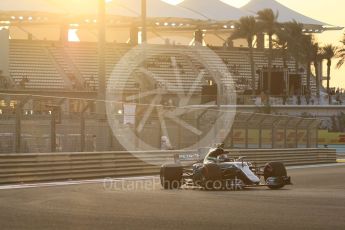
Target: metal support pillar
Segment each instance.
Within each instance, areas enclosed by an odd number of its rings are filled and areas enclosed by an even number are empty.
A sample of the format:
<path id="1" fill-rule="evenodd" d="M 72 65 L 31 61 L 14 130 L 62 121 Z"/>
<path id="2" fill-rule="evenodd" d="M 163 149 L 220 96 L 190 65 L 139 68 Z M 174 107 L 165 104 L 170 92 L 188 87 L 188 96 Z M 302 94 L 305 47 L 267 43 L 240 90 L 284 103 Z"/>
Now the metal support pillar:
<path id="1" fill-rule="evenodd" d="M 15 116 L 16 114 L 15 131 L 15 151 L 16 153 L 20 153 L 21 151 L 21 134 L 22 132 L 21 125 L 23 109 L 24 105 L 31 99 L 31 96 L 30 96 L 23 99 L 18 102 L 16 106 L 16 111 Z"/>
<path id="2" fill-rule="evenodd" d="M 80 151 L 83 152 L 84 152 L 85 148 L 85 121 L 84 112 L 81 112 L 80 117 L 80 139 L 81 137 L 80 142 Z"/>
<path id="3" fill-rule="evenodd" d="M 307 135 L 306 139 L 307 139 L 306 147 L 309 148 L 310 148 L 310 131 L 309 127 L 305 130 L 307 131 Z"/>
<path id="4" fill-rule="evenodd" d="M 316 133 L 315 134 L 316 138 L 315 142 L 316 146 L 314 147 L 318 148 L 319 144 L 319 127 L 321 123 L 320 121 L 319 121 L 316 127 L 315 131 Z"/>
<path id="5" fill-rule="evenodd" d="M 65 102 L 66 98 L 64 98 L 60 100 L 55 104 L 49 105 L 47 106 L 50 108 L 51 114 L 51 125 L 50 123 L 51 133 L 51 152 L 56 152 L 56 125 L 59 121 L 60 124 L 62 118 L 60 117 L 61 115 L 61 105 Z M 59 114 L 59 120 L 56 119 L 58 114 Z"/>
<path id="6" fill-rule="evenodd" d="M 80 151 L 83 152 L 84 152 L 85 148 L 85 135 L 86 137 L 85 132 L 85 116 L 84 116 L 86 111 L 90 108 L 90 103 L 91 105 L 90 101 L 81 111 L 80 116 L 80 138 L 81 136 L 80 144 Z"/>
<path id="7" fill-rule="evenodd" d="M 246 119 L 245 122 L 245 148 L 248 149 L 248 148 L 249 144 L 248 146 L 249 140 L 248 142 L 249 134 L 249 123 L 253 117 L 255 115 L 253 114 L 249 116 L 250 117 Z"/>
<path id="8" fill-rule="evenodd" d="M 284 126 L 284 148 L 287 148 L 287 126 Z"/>
<path id="9" fill-rule="evenodd" d="M 196 31 L 195 31 L 194 35 L 195 43 L 196 47 L 198 45 L 202 46 L 203 42 L 203 31 L 199 29 Z"/>
<path id="10" fill-rule="evenodd" d="M 16 130 L 15 137 L 15 151 L 16 153 L 20 153 L 21 151 L 21 127 L 22 111 L 22 107 L 20 103 L 18 103 L 16 109 L 16 121 L 15 126 Z"/>
<path id="11" fill-rule="evenodd" d="M 260 119 L 259 126 L 259 147 L 261 150 L 262 146 L 262 123 L 265 121 L 266 117 L 264 117 L 261 121 Z"/>
<path id="12" fill-rule="evenodd" d="M 257 49 L 264 50 L 265 46 L 265 37 L 263 33 L 259 33 L 255 36 L 257 36 Z"/>
<path id="13" fill-rule="evenodd" d="M 263 71 L 264 70 L 260 71 L 259 75 L 260 87 L 260 94 L 263 90 L 264 92 L 264 75 Z M 261 103 L 263 103 L 262 101 Z"/>
<path id="14" fill-rule="evenodd" d="M 262 146 L 262 127 L 260 124 L 259 129 L 259 147 L 261 150 Z"/>
<path id="15" fill-rule="evenodd" d="M 318 148 L 319 143 L 318 145 L 319 132 L 318 134 L 318 128 L 316 128 L 315 131 L 315 138 L 316 136 L 315 144 L 315 148 Z"/>
<path id="16" fill-rule="evenodd" d="M 233 127 L 232 127 L 229 135 L 230 137 L 230 145 L 232 149 L 234 146 L 233 133 Z"/>
<path id="17" fill-rule="evenodd" d="M 314 120 L 312 120 L 308 125 L 306 129 L 307 131 L 307 148 L 311 148 L 311 130 L 310 132 L 311 127 L 314 122 Z"/>
<path id="18" fill-rule="evenodd" d="M 135 47 L 136 46 L 138 45 L 138 32 L 139 32 L 138 28 L 134 25 L 132 25 L 130 29 L 130 42 L 131 46 Z"/>
<path id="19" fill-rule="evenodd" d="M 196 119 L 196 126 L 198 130 L 202 129 L 200 127 L 200 121 L 203 117 L 209 110 L 207 109 L 201 113 Z M 179 145 L 181 149 L 180 135 L 181 131 L 179 127 Z M 200 142 L 200 137 L 198 134 L 198 145 Z M 200 146 L 198 147 L 202 147 L 204 146 Z"/>
<path id="20" fill-rule="evenodd" d="M 271 143 L 271 148 L 274 149 L 275 147 L 275 128 L 273 124 L 272 123 L 271 136 L 271 140 L 272 138 Z"/>
<path id="21" fill-rule="evenodd" d="M 146 22 L 147 16 L 147 0 L 141 0 L 141 12 L 142 28 L 142 43 L 146 43 L 147 41 L 147 26 Z"/>
<path id="22" fill-rule="evenodd" d="M 61 23 L 60 28 L 60 40 L 61 44 L 65 45 L 69 41 L 68 37 L 69 33 L 69 22 L 67 20 L 63 20 Z"/>
<path id="23" fill-rule="evenodd" d="M 248 129 L 248 125 L 246 125 L 245 132 L 245 148 L 248 149 L 248 140 L 249 134 L 248 136 L 249 130 Z"/>
<path id="24" fill-rule="evenodd" d="M 52 108 L 51 113 L 51 152 L 56 152 L 56 111 L 57 113 L 56 108 Z"/>
<path id="25" fill-rule="evenodd" d="M 100 100 L 104 100 L 105 98 L 105 88 L 106 90 L 105 83 L 106 68 L 105 63 L 105 55 L 106 35 L 106 11 L 105 0 L 99 0 L 98 24 L 98 76 L 99 86 L 98 91 L 98 99 Z"/>
<path id="26" fill-rule="evenodd" d="M 289 123 L 291 119 L 290 117 L 286 122 L 285 126 L 284 127 L 284 148 L 287 148 L 287 131 Z"/>
<path id="27" fill-rule="evenodd" d="M 301 118 L 301 120 L 296 124 L 295 131 L 295 148 L 298 148 L 298 142 L 299 144 L 298 139 L 298 128 L 301 123 L 303 120 L 303 118 Z"/>
<path id="28" fill-rule="evenodd" d="M 276 133 L 276 123 L 279 122 L 279 118 L 275 119 L 272 123 L 272 129 L 271 133 L 272 132 L 271 136 L 272 140 L 271 148 L 274 149 L 276 146 L 276 139 L 275 141 Z"/>

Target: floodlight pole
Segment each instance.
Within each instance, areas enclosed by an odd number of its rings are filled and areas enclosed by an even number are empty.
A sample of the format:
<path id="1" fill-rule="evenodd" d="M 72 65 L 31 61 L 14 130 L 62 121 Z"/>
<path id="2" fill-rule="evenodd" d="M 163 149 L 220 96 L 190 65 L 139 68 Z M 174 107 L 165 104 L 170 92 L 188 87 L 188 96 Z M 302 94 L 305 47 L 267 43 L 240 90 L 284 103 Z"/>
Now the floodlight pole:
<path id="1" fill-rule="evenodd" d="M 103 150 L 102 143 L 102 137 L 104 133 L 104 129 L 103 124 L 105 120 L 105 102 L 106 80 L 106 66 L 105 62 L 106 42 L 106 4 L 105 0 L 99 0 L 98 5 L 98 92 L 97 96 L 98 102 L 96 103 L 97 115 L 98 119 L 97 142 L 97 150 Z"/>
<path id="2" fill-rule="evenodd" d="M 142 43 L 148 42 L 147 41 L 147 26 L 146 22 L 147 18 L 147 0 L 141 0 L 141 9 L 142 25 L 142 33 L 141 35 L 142 39 Z"/>
<path id="3" fill-rule="evenodd" d="M 105 35 L 106 37 L 106 18 L 106 9 L 105 0 L 99 0 L 98 24 L 98 76 L 99 74 L 98 79 L 99 83 L 98 88 L 98 99 L 101 100 L 105 100 L 105 87 L 106 89 L 105 82 L 106 69 L 105 66 L 105 55 L 106 49 L 105 51 L 106 40 Z"/>

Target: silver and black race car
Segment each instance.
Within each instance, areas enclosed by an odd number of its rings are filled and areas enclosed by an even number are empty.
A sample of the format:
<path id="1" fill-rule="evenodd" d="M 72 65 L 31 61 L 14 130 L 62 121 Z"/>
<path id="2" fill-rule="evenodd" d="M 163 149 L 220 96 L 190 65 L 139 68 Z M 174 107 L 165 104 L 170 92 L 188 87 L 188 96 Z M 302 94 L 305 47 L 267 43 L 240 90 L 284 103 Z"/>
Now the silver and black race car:
<path id="1" fill-rule="evenodd" d="M 175 163 L 162 165 L 160 171 L 160 176 L 161 184 L 164 189 L 177 189 L 183 186 L 191 186 L 208 190 L 239 190 L 247 187 L 266 186 L 271 189 L 279 189 L 291 184 L 291 178 L 287 174 L 284 164 L 279 162 L 270 162 L 261 167 L 257 167 L 255 163 L 246 162 L 245 157 L 241 157 L 233 159 L 230 158 L 228 153 L 218 146 L 209 150 L 205 157 L 200 157 L 200 154 L 179 155 L 175 156 Z M 188 159 L 194 159 L 193 164 L 182 164 L 182 161 Z"/>

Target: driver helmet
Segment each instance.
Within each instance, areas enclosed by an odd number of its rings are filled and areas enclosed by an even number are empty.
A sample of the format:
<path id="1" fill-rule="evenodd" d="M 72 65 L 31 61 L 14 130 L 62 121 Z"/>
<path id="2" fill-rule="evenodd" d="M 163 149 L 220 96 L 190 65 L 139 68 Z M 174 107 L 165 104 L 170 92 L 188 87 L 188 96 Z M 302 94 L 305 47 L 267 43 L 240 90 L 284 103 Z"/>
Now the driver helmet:
<path id="1" fill-rule="evenodd" d="M 224 143 L 221 143 L 217 145 L 217 148 L 220 149 L 224 149 L 225 145 Z"/>
<path id="2" fill-rule="evenodd" d="M 218 156 L 217 159 L 219 162 L 229 162 L 230 160 L 227 154 L 222 154 Z"/>

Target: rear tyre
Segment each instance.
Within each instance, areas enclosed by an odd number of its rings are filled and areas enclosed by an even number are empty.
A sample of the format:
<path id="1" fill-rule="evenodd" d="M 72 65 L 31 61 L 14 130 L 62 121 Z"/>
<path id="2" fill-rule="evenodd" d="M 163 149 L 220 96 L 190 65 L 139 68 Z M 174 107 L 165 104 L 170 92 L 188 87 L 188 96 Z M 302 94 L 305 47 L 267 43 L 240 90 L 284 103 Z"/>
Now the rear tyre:
<path id="1" fill-rule="evenodd" d="M 177 189 L 181 187 L 182 183 L 182 178 L 183 170 L 182 166 L 175 164 L 167 164 L 162 166 L 161 165 L 160 174 L 160 178 L 161 184 L 164 189 Z"/>
<path id="2" fill-rule="evenodd" d="M 215 164 L 205 164 L 202 170 L 202 174 L 201 185 L 204 189 L 209 190 L 220 190 L 224 187 L 222 183 L 222 174 L 220 168 Z"/>
<path id="3" fill-rule="evenodd" d="M 277 183 L 273 185 L 269 185 L 267 186 L 271 189 L 279 189 L 284 187 L 285 185 L 285 184 L 282 178 L 287 176 L 287 172 L 285 167 L 283 163 L 279 162 L 270 162 L 265 165 L 264 172 L 264 178 L 266 182 L 268 178 L 276 178 Z"/>

